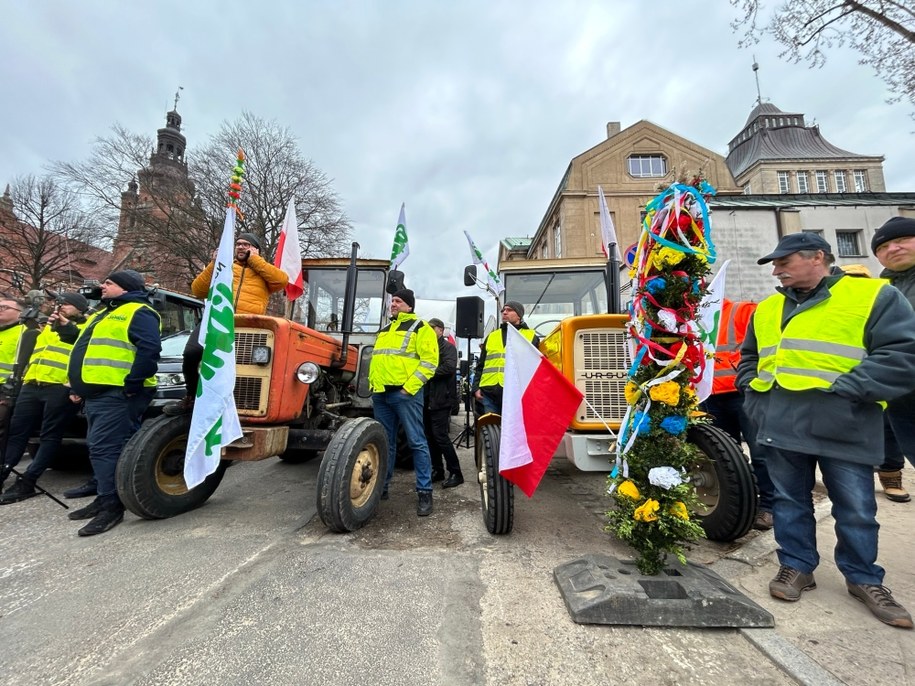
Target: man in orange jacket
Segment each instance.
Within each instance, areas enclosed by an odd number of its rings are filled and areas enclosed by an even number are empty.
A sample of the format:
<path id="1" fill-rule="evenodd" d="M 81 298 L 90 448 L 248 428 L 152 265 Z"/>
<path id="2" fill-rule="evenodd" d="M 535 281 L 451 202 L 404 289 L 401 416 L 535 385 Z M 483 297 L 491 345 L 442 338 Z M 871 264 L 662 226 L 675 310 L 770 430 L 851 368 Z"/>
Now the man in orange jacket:
<path id="1" fill-rule="evenodd" d="M 271 264 L 260 255 L 261 240 L 253 234 L 244 232 L 239 234 L 235 244 L 235 258 L 233 264 L 233 289 L 236 314 L 265 314 L 270 294 L 285 288 L 288 281 L 288 274 Z M 191 334 L 185 347 L 182 367 L 187 391 L 184 398 L 163 408 L 163 413 L 173 417 L 192 412 L 199 380 L 199 366 L 204 352 L 198 341 L 200 330 L 199 323 Z M 194 297 L 205 298 L 208 293 L 215 264 L 212 260 L 194 280 L 191 287 Z"/>
<path id="2" fill-rule="evenodd" d="M 757 305 L 752 302 L 734 302 L 724 298 L 719 323 L 715 359 L 712 395 L 704 403 L 705 409 L 713 418 L 713 424 L 727 433 L 739 444 L 743 441 L 748 445 L 759 492 L 758 512 L 753 528 L 760 530 L 772 529 L 772 513 L 774 486 L 767 472 L 765 460 L 765 449 L 755 444 L 756 429 L 752 420 L 743 409 L 743 396 L 736 386 L 736 372 L 740 357 L 740 349 Z"/>

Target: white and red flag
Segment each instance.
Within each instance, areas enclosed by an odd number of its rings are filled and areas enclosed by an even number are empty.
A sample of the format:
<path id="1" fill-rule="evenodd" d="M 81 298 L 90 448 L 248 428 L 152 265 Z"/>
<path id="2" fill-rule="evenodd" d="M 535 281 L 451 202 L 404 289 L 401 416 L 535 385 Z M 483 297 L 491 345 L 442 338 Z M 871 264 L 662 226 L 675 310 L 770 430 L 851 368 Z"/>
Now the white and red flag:
<path id="1" fill-rule="evenodd" d="M 532 496 L 539 484 L 576 410 L 581 403 L 583 395 L 571 382 L 511 325 L 507 326 L 499 464 L 499 474 L 519 487 L 528 497 Z"/>
<path id="2" fill-rule="evenodd" d="M 301 248 L 299 240 L 298 227 L 295 210 L 294 199 L 290 199 L 280 234 L 274 261 L 275 266 L 285 272 L 288 276 L 288 282 L 285 288 L 287 299 L 293 302 L 304 293 Z"/>
<path id="3" fill-rule="evenodd" d="M 606 201 L 603 191 L 601 186 L 598 186 L 599 202 L 599 216 L 602 242 L 601 246 L 604 256 L 610 259 L 609 246 L 614 245 L 616 260 L 621 261 L 621 256 L 615 229 Z"/>

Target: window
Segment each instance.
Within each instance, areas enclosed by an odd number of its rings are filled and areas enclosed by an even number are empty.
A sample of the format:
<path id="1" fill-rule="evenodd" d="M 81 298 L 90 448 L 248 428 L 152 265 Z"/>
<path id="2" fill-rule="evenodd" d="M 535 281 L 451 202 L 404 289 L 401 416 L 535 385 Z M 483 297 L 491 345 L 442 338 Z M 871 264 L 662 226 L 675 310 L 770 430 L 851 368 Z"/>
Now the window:
<path id="1" fill-rule="evenodd" d="M 659 155 L 631 155 L 627 161 L 630 175 L 637 178 L 658 178 L 666 176 L 668 172 L 666 158 Z"/>
<path id="2" fill-rule="evenodd" d="M 860 193 L 867 192 L 868 190 L 866 170 L 855 170 L 853 173 L 855 189 L 855 192 Z"/>
<path id="3" fill-rule="evenodd" d="M 822 193 L 828 193 L 828 177 L 826 171 L 817 171 L 816 174 L 817 192 Z"/>
<path id="4" fill-rule="evenodd" d="M 842 257 L 858 257 L 863 255 L 860 246 L 860 231 L 854 230 L 836 230 L 837 256 Z"/>
<path id="5" fill-rule="evenodd" d="M 809 193 L 808 178 L 808 171 L 799 171 L 796 175 L 798 188 L 798 193 L 805 194 Z"/>
<path id="6" fill-rule="evenodd" d="M 554 229 L 554 257 L 559 259 L 562 255 L 561 248 L 561 225 L 557 224 Z"/>
<path id="7" fill-rule="evenodd" d="M 834 177 L 836 189 L 837 193 L 845 193 L 847 189 L 846 188 L 846 179 L 844 171 L 836 170 L 838 171 L 834 171 Z"/>
<path id="8" fill-rule="evenodd" d="M 776 173 L 778 177 L 779 192 L 782 194 L 786 194 L 790 192 L 790 184 L 789 173 L 786 171 L 780 171 Z"/>

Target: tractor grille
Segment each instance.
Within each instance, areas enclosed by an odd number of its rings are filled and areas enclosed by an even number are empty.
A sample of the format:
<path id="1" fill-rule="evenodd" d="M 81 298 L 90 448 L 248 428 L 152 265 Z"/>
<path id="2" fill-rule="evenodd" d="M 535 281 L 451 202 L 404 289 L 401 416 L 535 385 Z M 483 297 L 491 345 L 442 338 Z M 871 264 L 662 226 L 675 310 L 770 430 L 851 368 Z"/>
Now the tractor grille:
<path id="1" fill-rule="evenodd" d="M 273 331 L 253 328 L 235 329 L 236 380 L 234 395 L 239 414 L 249 417 L 263 417 L 267 414 L 271 385 L 271 375 L 274 362 L 273 357 L 275 343 Z M 266 347 L 270 349 L 270 360 L 268 364 L 257 365 L 252 362 L 253 350 L 257 347 Z"/>
<path id="2" fill-rule="evenodd" d="M 584 394 L 588 402 L 583 402 L 577 414 L 579 421 L 604 421 L 608 423 L 621 421 L 627 408 L 624 392 L 624 388 L 627 381 L 629 365 L 626 350 L 627 343 L 625 331 L 617 329 L 595 329 L 580 331 L 576 337 L 575 346 L 575 384 Z"/>
<path id="3" fill-rule="evenodd" d="M 268 332 L 237 332 L 235 338 L 235 343 L 236 365 L 245 365 L 252 364 L 252 353 L 254 346 L 268 346 Z"/>
<path id="4" fill-rule="evenodd" d="M 256 377 L 247 377 L 237 376 L 234 391 L 234 395 L 236 406 L 239 411 L 244 410 L 251 410 L 256 411 L 260 409 L 261 403 L 261 392 L 263 379 Z"/>

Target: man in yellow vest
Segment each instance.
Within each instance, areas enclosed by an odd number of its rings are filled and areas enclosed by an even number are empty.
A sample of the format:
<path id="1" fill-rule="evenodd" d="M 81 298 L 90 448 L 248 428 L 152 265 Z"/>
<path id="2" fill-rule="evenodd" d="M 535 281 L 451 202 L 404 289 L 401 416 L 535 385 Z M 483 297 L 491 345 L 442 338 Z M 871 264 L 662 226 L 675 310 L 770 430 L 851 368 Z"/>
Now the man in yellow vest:
<path id="1" fill-rule="evenodd" d="M 757 424 L 757 443 L 767 448 L 767 469 L 775 487 L 774 526 L 780 570 L 768 586 L 771 596 L 788 601 L 799 601 L 802 592 L 816 588 L 813 573 L 819 562 L 812 494 L 818 466 L 831 501 L 837 540 L 835 560 L 846 581 L 847 592 L 862 602 L 880 621 L 896 627 L 913 628 L 912 618 L 883 584 L 884 569 L 876 564 L 878 540 L 873 468 L 883 457 L 883 409 L 886 402 L 915 388 L 915 312 L 899 291 L 885 281 L 853 278 L 830 270 L 834 260 L 829 243 L 814 233 L 784 235 L 773 252 L 758 260 L 759 264 L 773 263 L 773 274 L 780 282 L 777 292 L 759 304 L 742 345 L 737 384 L 745 393 L 744 408 Z"/>
<path id="2" fill-rule="evenodd" d="M 413 291 L 403 288 L 392 295 L 390 307 L 392 322 L 380 330 L 374 345 L 369 372 L 369 383 L 372 391 L 374 416 L 384 427 L 388 441 L 388 463 L 382 498 L 387 498 L 388 488 L 393 475 L 397 449 L 398 428 L 402 425 L 412 453 L 418 498 L 417 516 L 429 516 L 433 510 L 430 453 L 425 434 L 423 421 L 424 387 L 434 374 L 438 365 L 439 353 L 437 336 L 433 328 L 414 314 L 415 299 Z"/>
<path id="3" fill-rule="evenodd" d="M 14 381 L 10 378 L 16 364 L 19 342 L 25 327 L 19 320 L 23 309 L 23 303 L 15 298 L 0 296 L 0 452 L 4 447 L 10 418 L 17 391 L 9 385 Z"/>
<path id="4" fill-rule="evenodd" d="M 61 444 L 64 432 L 78 410 L 78 405 L 70 401 L 67 366 L 72 345 L 62 342 L 54 326 L 45 326 L 38 336 L 17 398 L 10 423 L 8 440 L 0 473 L 0 483 L 21 460 L 33 432 L 40 427 L 40 445 L 27 470 L 0 497 L 0 505 L 17 502 L 38 495 L 34 485 L 47 468 Z M 88 301 L 78 292 L 64 292 L 59 297 L 58 313 L 79 325 L 85 321 L 83 314 L 89 307 Z"/>
<path id="5" fill-rule="evenodd" d="M 476 399 L 482 403 L 484 413 L 501 413 L 505 363 L 506 327 L 510 325 L 514 327 L 529 341 L 536 347 L 539 346 L 539 337 L 527 325 L 523 320 L 525 311 L 523 305 L 516 301 L 507 301 L 501 311 L 502 325 L 488 335 L 481 346 L 480 352 L 475 370 L 473 387 L 471 391 Z"/>
<path id="6" fill-rule="evenodd" d="M 56 323 L 61 341 L 75 343 L 70 355 L 68 373 L 72 401 L 84 400 L 88 424 L 87 441 L 97 488 L 97 498 L 87 506 L 68 515 L 73 520 L 92 519 L 77 532 L 81 536 L 91 536 L 110 530 L 123 520 L 124 507 L 118 496 L 115 481 L 116 466 L 124 445 L 137 429 L 156 388 L 156 374 L 161 346 L 159 314 L 148 304 L 144 278 L 133 269 L 113 272 L 102 284 L 102 310 L 92 316 L 81 331 L 58 313 L 49 318 L 50 326 Z"/>

